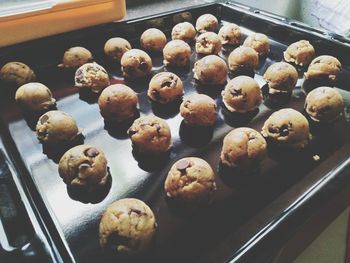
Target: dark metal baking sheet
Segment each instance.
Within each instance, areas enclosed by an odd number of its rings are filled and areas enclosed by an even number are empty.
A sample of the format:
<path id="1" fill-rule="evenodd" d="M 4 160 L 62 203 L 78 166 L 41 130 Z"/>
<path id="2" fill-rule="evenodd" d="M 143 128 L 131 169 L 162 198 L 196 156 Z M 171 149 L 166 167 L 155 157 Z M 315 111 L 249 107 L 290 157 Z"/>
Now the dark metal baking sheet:
<path id="1" fill-rule="evenodd" d="M 315 181 L 325 175 L 326 169 L 321 169 L 323 163 L 336 154 L 340 157 L 333 161 L 335 167 L 350 153 L 350 149 L 340 151 L 341 147 L 348 142 L 350 128 L 347 114 L 324 134 L 315 129 L 314 141 L 309 150 L 297 158 L 283 162 L 267 158 L 263 163 L 261 175 L 242 185 L 229 186 L 223 182 L 218 166 L 223 137 L 234 127 L 247 126 L 260 130 L 264 121 L 274 110 L 263 104 L 254 118 L 242 122 L 223 116 L 219 92 L 210 95 L 216 99 L 219 114 L 213 132 L 194 134 L 188 133 L 181 124 L 182 120 L 177 111 L 159 109 L 151 105 L 146 96 L 148 81 L 126 83 L 138 93 L 141 115 L 154 114 L 166 119 L 171 128 L 173 140 L 173 148 L 167 161 L 153 166 L 137 162 L 132 154 L 131 144 L 125 133 L 106 129 L 96 102 L 97 98 L 86 97 L 74 87 L 72 74 L 63 72 L 56 67 L 66 49 L 76 45 L 85 46 L 92 51 L 97 62 L 106 67 L 113 83 L 123 83 L 118 65 L 111 63 L 103 54 L 103 44 L 111 36 L 120 36 L 129 39 L 134 47 L 139 47 L 138 40 L 142 32 L 149 27 L 157 27 L 169 34 L 174 23 L 173 18 L 178 11 L 153 17 L 111 24 L 73 32 L 22 44 L 0 50 L 0 64 L 14 60 L 23 61 L 35 69 L 39 81 L 47 85 L 58 100 L 58 109 L 73 115 L 85 136 L 85 143 L 95 145 L 103 149 L 108 160 L 112 179 L 111 187 L 107 195 L 99 200 L 86 200 L 67 192 L 67 188 L 58 175 L 56 161 L 44 154 L 34 132 L 11 97 L 3 94 L 1 115 L 7 128 L 7 149 L 15 158 L 18 169 L 25 173 L 27 184 L 36 194 L 37 203 L 44 216 L 50 231 L 58 243 L 65 262 L 73 261 L 80 262 L 112 262 L 114 258 L 102 252 L 98 242 L 98 226 L 101 213 L 111 202 L 124 197 L 137 197 L 149 204 L 155 213 L 159 225 L 154 248 L 144 261 L 157 262 L 209 262 L 219 262 L 214 259 L 220 256 L 220 262 L 228 259 L 250 239 L 254 233 L 244 232 L 226 252 L 216 256 L 213 251 L 234 233 L 239 232 L 245 224 L 281 195 L 299 183 L 305 192 L 309 184 L 301 184 L 316 171 Z M 218 4 L 210 4 L 182 11 L 191 13 L 193 23 L 200 14 L 211 13 L 221 19 L 221 25 L 231 21 L 238 24 L 246 35 L 253 31 L 266 33 L 271 39 L 271 51 L 267 58 L 262 60 L 255 78 L 262 87 L 264 83 L 261 76 L 269 65 L 282 59 L 282 53 L 288 44 L 301 39 L 308 39 L 315 47 L 318 54 L 330 54 L 339 58 L 345 67 L 336 86 L 345 91 L 350 89 L 349 83 L 350 47 L 324 37 L 318 32 L 311 32 L 247 10 Z M 170 166 L 177 159 L 192 155 L 201 157 L 209 162 L 216 171 L 218 189 L 213 205 L 204 212 L 192 217 L 185 217 L 170 210 L 165 200 L 163 184 Z M 193 51 L 191 61 L 191 69 L 176 72 L 184 82 L 186 94 L 208 92 L 197 87 L 193 79 L 192 67 L 197 58 Z M 286 106 L 302 111 L 305 97 L 300 88 L 304 81 L 300 78 L 291 100 Z M 165 70 L 160 55 L 152 55 L 154 65 L 153 73 Z M 282 213 L 284 209 L 283 205 L 270 212 L 270 221 Z M 311 157 L 317 153 L 322 159 L 317 163 Z M 227 50 L 219 54 L 225 58 L 231 50 Z M 297 192 L 289 198 L 298 198 Z"/>

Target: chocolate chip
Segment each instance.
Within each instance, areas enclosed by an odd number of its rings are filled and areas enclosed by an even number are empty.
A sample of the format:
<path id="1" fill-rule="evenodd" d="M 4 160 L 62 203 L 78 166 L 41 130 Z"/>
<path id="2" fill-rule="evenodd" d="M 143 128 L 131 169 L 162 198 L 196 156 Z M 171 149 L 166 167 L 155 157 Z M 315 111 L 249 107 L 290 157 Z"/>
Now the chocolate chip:
<path id="1" fill-rule="evenodd" d="M 40 123 L 42 124 L 46 123 L 49 118 L 49 116 L 45 114 L 46 115 L 43 115 L 40 119 Z"/>
<path id="2" fill-rule="evenodd" d="M 140 70 L 145 71 L 148 69 L 148 64 L 147 63 L 143 61 L 144 62 L 141 62 L 139 66 Z"/>
<path id="3" fill-rule="evenodd" d="M 96 157 L 99 153 L 100 152 L 96 149 L 94 148 L 90 148 L 85 151 L 85 155 L 89 157 Z"/>
<path id="4" fill-rule="evenodd" d="M 190 166 L 190 162 L 188 160 L 184 159 L 179 161 L 178 161 L 176 165 L 177 170 L 181 171 L 185 171 L 187 167 L 188 168 Z"/>
<path id="5" fill-rule="evenodd" d="M 129 128 L 127 132 L 129 136 L 131 136 L 137 133 L 137 131 L 131 128 Z"/>
<path id="6" fill-rule="evenodd" d="M 169 80 L 165 81 L 161 84 L 161 88 L 173 86 L 172 85 L 173 82 L 171 81 L 167 81 Z"/>
<path id="7" fill-rule="evenodd" d="M 275 125 L 271 124 L 268 126 L 268 131 L 271 133 L 279 133 L 279 128 L 274 126 Z"/>
<path id="8" fill-rule="evenodd" d="M 142 211 L 138 209 L 134 208 L 130 208 L 129 212 L 129 216 L 131 213 L 135 213 L 140 216 L 141 214 L 142 216 Z"/>
<path id="9" fill-rule="evenodd" d="M 288 125 L 283 125 L 280 129 L 280 135 L 284 137 L 289 135 L 289 129 Z"/>
<path id="10" fill-rule="evenodd" d="M 239 89 L 232 88 L 234 89 L 230 89 L 230 93 L 234 96 L 241 96 L 242 94 L 242 89 L 238 88 Z"/>
<path id="11" fill-rule="evenodd" d="M 157 124 L 155 126 L 157 130 L 157 133 L 160 134 L 161 129 L 161 125 Z"/>
<path id="12" fill-rule="evenodd" d="M 83 77 L 84 75 L 81 69 L 79 69 L 76 71 L 75 78 L 77 82 L 82 82 L 83 81 Z"/>

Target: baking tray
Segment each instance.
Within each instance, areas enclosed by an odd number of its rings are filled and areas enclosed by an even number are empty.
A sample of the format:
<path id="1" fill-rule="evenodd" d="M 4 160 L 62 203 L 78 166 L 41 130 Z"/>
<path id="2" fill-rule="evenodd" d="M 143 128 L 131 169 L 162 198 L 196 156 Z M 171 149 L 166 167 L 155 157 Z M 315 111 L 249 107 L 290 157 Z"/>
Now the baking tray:
<path id="1" fill-rule="evenodd" d="M 158 228 L 154 248 L 141 261 L 148 262 L 223 262 L 230 259 L 237 260 L 268 230 L 269 226 L 283 217 L 289 204 L 297 200 L 333 171 L 332 176 L 336 175 L 335 167 L 343 165 L 350 154 L 349 141 L 350 124 L 347 110 L 341 120 L 325 131 L 313 128 L 314 141 L 306 152 L 289 160 L 275 160 L 269 157 L 263 162 L 261 175 L 246 182 L 226 183 L 219 168 L 219 156 L 223 137 L 234 127 L 247 126 L 260 130 L 265 120 L 276 109 L 261 105 L 258 114 L 251 118 L 238 121 L 223 114 L 219 93 L 208 92 L 216 100 L 218 107 L 218 119 L 213 130 L 195 134 L 185 129 L 177 110 L 153 108 L 146 95 L 148 81 L 126 83 L 138 93 L 141 115 L 154 114 L 165 119 L 171 128 L 173 145 L 168 161 L 152 164 L 136 160 L 132 154 L 131 143 L 124 131 L 107 129 L 99 112 L 96 98 L 78 92 L 74 86 L 72 74 L 63 72 L 57 68 L 65 50 L 72 46 L 85 46 L 92 51 L 97 62 L 108 70 L 112 83 L 123 83 L 119 66 L 109 61 L 103 54 L 103 44 L 111 37 L 118 36 L 128 38 L 134 47 L 139 47 L 138 40 L 142 32 L 149 27 L 159 27 L 169 36 L 179 13 L 191 14 L 193 24 L 201 14 L 212 13 L 221 21 L 221 25 L 231 21 L 238 24 L 246 35 L 253 31 L 267 34 L 271 42 L 271 53 L 261 62 L 254 78 L 263 86 L 262 75 L 268 66 L 277 61 L 281 61 L 283 52 L 289 44 L 301 39 L 308 39 L 316 49 L 317 55 L 328 54 L 338 57 L 342 62 L 344 69 L 336 84 L 346 99 L 350 85 L 350 46 L 327 33 L 296 24 L 279 17 L 242 6 L 229 4 L 209 4 L 120 23 L 114 23 L 72 32 L 0 49 L 0 65 L 10 61 L 21 61 L 31 66 L 37 74 L 38 80 L 49 87 L 58 101 L 57 108 L 74 116 L 85 137 L 84 143 L 98 146 L 106 153 L 112 178 L 111 186 L 106 196 L 88 200 L 68 192 L 57 171 L 57 156 L 44 154 L 33 130 L 33 122 L 25 118 L 13 100 L 13 94 L 1 94 L 1 114 L 5 128 L 2 135 L 6 140 L 6 148 L 29 189 L 64 262 L 111 262 L 116 259 L 100 249 L 98 239 L 98 226 L 101 215 L 105 208 L 114 201 L 126 197 L 135 197 L 141 199 L 151 206 L 157 218 Z M 198 215 L 190 216 L 181 215 L 170 209 L 165 199 L 163 184 L 170 167 L 176 160 L 186 156 L 199 156 L 208 161 L 216 171 L 218 190 L 212 206 Z M 208 90 L 197 87 L 193 79 L 192 67 L 197 58 L 194 51 L 191 58 L 191 69 L 176 71 L 183 81 L 186 95 L 198 92 L 207 94 Z M 300 77 L 290 102 L 284 106 L 302 111 L 305 94 L 301 91 L 303 69 L 299 69 Z M 161 56 L 152 54 L 153 73 L 166 70 L 163 66 Z M 229 49 L 219 54 L 225 59 L 231 50 Z M 322 158 L 316 163 L 312 157 L 316 154 Z M 263 218 L 255 219 L 263 212 Z"/>

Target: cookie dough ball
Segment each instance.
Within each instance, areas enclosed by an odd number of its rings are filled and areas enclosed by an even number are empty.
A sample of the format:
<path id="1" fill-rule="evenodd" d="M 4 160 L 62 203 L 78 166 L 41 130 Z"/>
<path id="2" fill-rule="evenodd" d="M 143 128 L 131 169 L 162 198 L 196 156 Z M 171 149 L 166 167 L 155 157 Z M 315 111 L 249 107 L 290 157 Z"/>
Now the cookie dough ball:
<path id="1" fill-rule="evenodd" d="M 208 85 L 218 85 L 225 84 L 227 77 L 228 71 L 226 63 L 223 59 L 215 55 L 209 55 L 197 61 L 194 65 L 194 78 L 198 80 L 201 84 Z"/>
<path id="2" fill-rule="evenodd" d="M 77 136 L 81 134 L 74 119 L 71 116 L 64 112 L 56 110 L 54 110 L 46 113 L 41 116 L 38 121 L 36 127 L 36 131 L 38 139 L 41 143 L 46 144 L 56 145 L 62 143 L 68 143 L 75 140 Z"/>
<path id="3" fill-rule="evenodd" d="M 294 63 L 297 65 L 304 66 L 308 65 L 311 62 L 315 55 L 315 50 L 313 46 L 309 43 L 310 42 L 305 40 L 301 40 L 296 42 L 289 45 L 285 52 L 283 53 L 285 61 L 289 62 Z"/>
<path id="4" fill-rule="evenodd" d="M 264 56 L 268 54 L 270 49 L 269 39 L 268 38 L 265 34 L 257 33 L 253 33 L 246 38 L 243 44 L 243 46 L 249 47 L 253 48 L 257 53 L 258 51 L 259 56 Z"/>
<path id="5" fill-rule="evenodd" d="M 173 40 L 169 42 L 168 42 L 164 48 L 163 51 L 163 55 L 164 59 L 163 63 L 167 66 L 180 67 L 184 67 L 189 66 L 190 62 L 191 53 L 191 49 L 189 45 L 185 42 L 182 40 Z"/>
<path id="6" fill-rule="evenodd" d="M 195 157 L 188 157 L 179 160 L 173 164 L 169 172 L 164 185 L 166 196 L 170 199 L 186 206 L 195 207 L 199 205 L 207 205 L 212 199 L 213 194 L 216 189 L 215 176 L 214 172 L 210 165 L 205 160 Z"/>
<path id="7" fill-rule="evenodd" d="M 248 171 L 255 170 L 259 165 L 266 155 L 267 149 L 267 144 L 264 138 L 260 133 L 253 129 L 245 127 L 241 127 L 233 130 L 226 135 L 223 141 L 223 145 L 220 158 L 222 163 L 227 166 L 233 168 L 238 168 L 242 170 Z"/>
<path id="8" fill-rule="evenodd" d="M 285 62 L 277 62 L 268 67 L 263 77 L 264 79 L 267 83 L 269 88 L 269 92 L 272 93 L 277 93 L 281 92 L 288 93 L 292 92 L 297 82 L 298 78 L 298 73 L 296 69 L 291 65 Z"/>
<path id="9" fill-rule="evenodd" d="M 18 104 L 25 110 L 37 112 L 43 111 L 52 108 L 56 105 L 56 101 L 53 97 L 51 91 L 44 85 L 40 83 L 35 82 L 31 82 L 23 85 L 16 91 L 15 99 Z"/>
<path id="10" fill-rule="evenodd" d="M 155 217 L 152 211 L 143 201 L 132 198 L 124 198 L 126 199 L 121 199 L 109 205 L 102 215 L 99 227 L 99 234 L 100 244 L 104 249 L 108 249 L 117 253 L 129 255 L 142 253 L 149 248 L 155 235 L 157 226 Z"/>
<path id="11" fill-rule="evenodd" d="M 209 31 L 215 32 L 218 28 L 218 22 L 217 18 L 214 15 L 210 14 L 204 14 L 199 17 L 196 22 L 196 29 L 199 33 L 203 33 Z"/>
<path id="12" fill-rule="evenodd" d="M 65 51 L 62 61 L 62 64 L 59 64 L 58 67 L 70 69 L 75 69 L 85 64 L 93 61 L 93 57 L 90 51 L 87 49 L 83 47 L 73 47 Z"/>
<path id="13" fill-rule="evenodd" d="M 230 54 L 228 58 L 228 61 L 229 69 L 235 73 L 239 74 L 242 73 L 254 73 L 254 70 L 258 67 L 259 63 L 259 57 L 258 53 L 253 49 L 254 48 L 241 46 L 233 50 Z"/>
<path id="14" fill-rule="evenodd" d="M 171 35 L 172 35 L 172 40 L 182 40 L 188 43 L 191 43 L 194 39 L 196 35 L 196 31 L 194 27 L 191 23 L 187 22 L 181 22 L 183 23 L 179 23 L 173 27 Z"/>
<path id="15" fill-rule="evenodd" d="M 121 84 L 115 84 L 109 86 L 103 90 L 98 100 L 101 115 L 103 116 L 106 121 L 119 123 L 126 120 L 132 118 L 135 114 L 137 108 L 138 100 L 136 93 L 129 87 L 125 85 Z"/>
<path id="16" fill-rule="evenodd" d="M 193 126 L 211 126 L 215 123 L 217 116 L 217 109 L 215 101 L 210 97 L 206 95 L 202 94 L 196 94 L 185 97 L 184 100 L 180 106 L 180 113 L 184 120 L 186 124 Z"/>
<path id="17" fill-rule="evenodd" d="M 232 112 L 236 112 L 243 113 L 250 112 L 258 108 L 262 101 L 262 96 L 260 88 L 258 83 L 253 78 L 246 76 L 238 76 L 228 82 L 223 92 L 222 91 L 223 102 L 227 109 Z"/>
<path id="18" fill-rule="evenodd" d="M 133 145 L 134 150 L 140 153 L 160 154 L 166 152 L 170 149 L 171 145 L 171 132 L 169 127 L 165 120 L 162 119 L 155 116 L 144 116 L 135 120 L 131 127 L 129 128 L 128 133 Z"/>
<path id="19" fill-rule="evenodd" d="M 79 88 L 80 89 L 88 89 L 92 91 L 94 93 L 98 93 L 105 88 L 110 85 L 109 77 L 107 71 L 100 65 L 96 63 L 87 63 L 78 68 L 75 74 L 75 86 Z"/>
<path id="20" fill-rule="evenodd" d="M 221 41 L 219 37 L 216 33 L 212 32 L 205 32 L 198 36 L 195 46 L 196 52 L 199 54 L 207 55 L 214 54 L 218 54 L 221 50 L 222 46 Z"/>
<path id="21" fill-rule="evenodd" d="M 293 109 L 289 108 L 285 108 L 275 112 L 266 120 L 262 129 L 262 135 L 277 145 L 283 147 L 291 148 L 297 150 L 302 149 L 306 147 L 310 139 L 309 124 L 306 118 L 299 112 Z"/>
<path id="22" fill-rule="evenodd" d="M 140 39 L 140 44 L 142 48 L 148 51 L 155 52 L 161 52 L 166 44 L 167 43 L 167 39 L 165 35 L 161 30 L 154 28 L 150 28 L 143 32 Z"/>
<path id="23" fill-rule="evenodd" d="M 114 60 L 118 62 L 120 62 L 122 57 L 124 53 L 132 49 L 131 45 L 126 39 L 118 37 L 116 37 L 108 40 L 105 44 L 104 49 L 104 53 L 108 56 L 112 58 Z"/>
<path id="24" fill-rule="evenodd" d="M 17 87 L 27 83 L 32 82 L 36 80 L 36 76 L 34 72 L 30 67 L 23 63 L 19 62 L 9 62 L 2 67 L 0 71 L 0 80 L 6 83 L 17 86 Z"/>
<path id="25" fill-rule="evenodd" d="M 342 65 L 338 59 L 332 56 L 327 55 L 324 55 L 317 57 L 313 60 L 312 61 L 308 68 L 307 72 L 304 73 L 306 79 L 328 79 L 332 81 L 336 79 L 342 69 Z"/>
<path id="26" fill-rule="evenodd" d="M 242 33 L 239 26 L 233 23 L 231 23 L 224 25 L 219 31 L 218 35 L 219 35 L 222 45 L 239 45 L 242 37 Z"/>
<path id="27" fill-rule="evenodd" d="M 92 192 L 106 185 L 108 180 L 107 161 L 103 152 L 95 147 L 90 145 L 80 145 L 72 148 L 65 153 L 60 160 L 58 170 L 60 176 L 67 185 L 69 187 L 89 192 Z"/>
<path id="28" fill-rule="evenodd" d="M 318 87 L 310 92 L 307 96 L 305 103 L 305 109 L 312 120 L 319 122 L 331 122 L 335 120 L 341 116 L 344 110 L 344 103 L 341 95 L 336 89 L 329 87 Z"/>
<path id="29" fill-rule="evenodd" d="M 153 77 L 150 82 L 147 94 L 152 101 L 157 102 L 163 104 L 169 103 L 175 101 L 179 99 L 183 96 L 184 91 L 183 84 L 180 78 L 176 74 L 169 72 L 160 72 Z"/>
<path id="30" fill-rule="evenodd" d="M 132 49 L 124 53 L 121 60 L 121 69 L 123 73 L 124 76 L 130 78 L 140 78 L 144 77 L 150 73 L 152 69 L 152 61 L 149 55 L 145 52 L 141 50 L 137 49 Z"/>

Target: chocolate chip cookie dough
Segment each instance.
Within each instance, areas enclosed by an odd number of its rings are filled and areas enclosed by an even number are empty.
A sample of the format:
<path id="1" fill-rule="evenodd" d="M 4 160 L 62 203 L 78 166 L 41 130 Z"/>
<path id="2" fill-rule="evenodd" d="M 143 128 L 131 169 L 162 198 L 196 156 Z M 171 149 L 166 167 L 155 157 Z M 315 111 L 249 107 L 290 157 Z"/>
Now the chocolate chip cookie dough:
<path id="1" fill-rule="evenodd" d="M 100 244 L 104 249 L 108 249 L 117 253 L 129 255 L 142 253 L 150 247 L 156 232 L 157 223 L 154 215 L 152 211 L 143 201 L 132 198 L 124 198 L 126 199 L 121 199 L 109 205 L 102 215 L 99 227 L 99 234 Z"/>
<path id="2" fill-rule="evenodd" d="M 197 32 L 201 33 L 208 32 L 206 31 L 214 32 L 218 30 L 218 26 L 219 26 L 217 18 L 211 14 L 204 14 L 199 17 L 198 18 L 196 22 L 196 28 Z"/>
<path id="3" fill-rule="evenodd" d="M 208 55 L 212 54 L 214 55 L 218 54 L 221 50 L 222 46 L 221 41 L 219 37 L 216 33 L 212 32 L 206 32 L 199 35 L 196 41 L 195 48 L 197 53 L 199 54 Z"/>
<path id="4" fill-rule="evenodd" d="M 267 151 L 267 144 L 264 138 L 260 133 L 253 129 L 245 127 L 241 127 L 233 130 L 226 135 L 223 141 L 223 145 L 220 158 L 222 163 L 227 166 L 233 168 L 237 168 L 243 171 L 250 171 L 254 170 L 258 168 L 260 163 L 266 155 Z"/>
<path id="5" fill-rule="evenodd" d="M 81 133 L 77 126 L 76 122 L 71 116 L 64 112 L 56 110 L 54 110 L 46 113 L 41 116 L 38 121 L 36 128 L 37 137 L 40 142 L 44 144 L 53 145 L 57 145 L 61 143 L 68 143 L 74 141 Z"/>
<path id="6" fill-rule="evenodd" d="M 115 84 L 109 86 L 103 90 L 98 100 L 101 115 L 102 115 L 107 122 L 119 123 L 131 118 L 134 116 L 137 110 L 138 99 L 136 93 L 129 87 L 123 84 Z"/>
<path id="7" fill-rule="evenodd" d="M 270 50 L 270 46 L 268 37 L 264 34 L 260 33 L 252 33 L 252 34 L 248 36 L 245 40 L 243 44 L 243 46 L 253 48 L 257 53 L 258 51 L 259 56 L 264 56 L 268 54 Z"/>
<path id="8" fill-rule="evenodd" d="M 297 150 L 301 150 L 307 146 L 311 138 L 309 131 L 309 124 L 307 119 L 299 112 L 293 109 L 289 108 L 285 108 L 275 112 L 266 120 L 262 129 L 262 135 L 268 140 L 280 147 L 291 148 Z"/>
<path id="9" fill-rule="evenodd" d="M 21 86 L 21 87 L 17 89 L 15 97 L 16 102 L 20 105 L 22 109 L 31 111 L 35 112 L 39 112 L 54 108 L 56 104 L 56 100 L 54 99 L 50 90 L 44 85 L 40 83 L 35 82 L 31 82 Z"/>
<path id="10" fill-rule="evenodd" d="M 161 52 L 166 44 L 167 43 L 167 39 L 164 33 L 160 30 L 156 28 L 150 28 L 143 32 L 140 39 L 140 44 L 143 49 L 148 51 L 155 52 Z"/>
<path id="11" fill-rule="evenodd" d="M 220 28 L 219 32 L 218 34 L 221 41 L 222 45 L 239 45 L 242 37 L 242 33 L 239 26 L 233 23 L 229 23 Z"/>
<path id="12" fill-rule="evenodd" d="M 179 160 L 173 164 L 169 172 L 164 185 L 165 192 L 167 197 L 181 205 L 192 207 L 207 205 L 212 199 L 213 194 L 216 190 L 215 175 L 213 170 L 209 164 L 205 160 L 195 157 L 188 157 Z"/>
<path id="13" fill-rule="evenodd" d="M 328 123 L 332 122 L 337 119 L 343 114 L 344 108 L 344 103 L 341 95 L 336 89 L 329 87 L 318 87 L 310 92 L 307 96 L 305 102 L 305 109 L 311 119 L 317 122 Z"/>
<path id="14" fill-rule="evenodd" d="M 191 23 L 187 22 L 183 22 L 175 25 L 172 30 L 172 40 L 176 40 L 176 39 L 185 41 L 186 43 L 190 43 L 194 40 L 196 35 L 196 31 L 194 27 Z"/>
<path id="15" fill-rule="evenodd" d="M 208 55 L 197 61 L 194 65 L 194 78 L 198 80 L 201 84 L 208 85 L 220 85 L 225 84 L 227 77 L 228 70 L 227 67 L 226 62 L 221 58 L 215 55 Z"/>
<path id="16" fill-rule="evenodd" d="M 338 59 L 332 56 L 327 55 L 323 55 L 313 59 L 309 66 L 307 70 L 308 71 L 304 73 L 306 79 L 327 79 L 332 81 L 336 79 L 342 69 L 342 65 Z"/>
<path id="17" fill-rule="evenodd" d="M 225 88 L 222 92 L 223 102 L 226 108 L 231 112 L 236 112 L 243 113 L 250 112 L 258 108 L 262 101 L 262 96 L 260 88 L 258 83 L 253 78 L 246 76 L 238 76 L 228 82 Z"/>
<path id="18" fill-rule="evenodd" d="M 183 118 L 185 123 L 191 126 L 212 126 L 215 122 L 217 118 L 217 109 L 215 101 L 210 97 L 204 94 L 195 94 L 185 97 L 180 107 L 180 113 Z"/>
<path id="19" fill-rule="evenodd" d="M 268 68 L 264 74 L 263 79 L 267 82 L 269 89 L 269 93 L 273 94 L 274 93 L 291 93 L 295 87 L 296 84 L 298 79 L 298 73 L 296 69 L 291 65 L 285 62 L 277 62 L 268 67 Z"/>
<path id="20" fill-rule="evenodd" d="M 109 77 L 107 71 L 100 65 L 96 63 L 87 63 L 78 68 L 75 74 L 75 86 L 79 88 L 80 89 L 88 89 L 92 91 L 94 93 L 98 93 L 108 86 L 110 85 Z"/>
<path id="21" fill-rule="evenodd" d="M 151 73 L 152 67 L 152 61 L 149 55 L 145 52 L 139 49 L 132 49 L 124 53 L 121 59 L 121 69 L 122 71 L 124 76 L 128 78 L 141 78 L 146 76 Z"/>
<path id="22" fill-rule="evenodd" d="M 179 67 L 184 67 L 189 66 L 190 62 L 191 53 L 191 49 L 189 45 L 185 42 L 181 40 L 173 40 L 169 42 L 168 42 L 164 48 L 163 51 L 164 62 L 163 60 L 164 65 L 168 66 Z"/>
<path id="23" fill-rule="evenodd" d="M 104 53 L 108 56 L 112 58 L 114 60 L 118 62 L 120 62 L 122 57 L 124 53 L 132 49 L 131 45 L 126 39 L 118 37 L 115 37 L 108 40 L 107 40 L 104 46 Z"/>
<path id="24" fill-rule="evenodd" d="M 184 91 L 183 84 L 180 78 L 176 74 L 169 72 L 160 72 L 153 77 L 150 82 L 147 94 L 152 101 L 157 102 L 162 104 L 166 104 L 175 101 L 179 99 L 183 96 Z"/>
<path id="25" fill-rule="evenodd" d="M 93 192 L 98 189 L 106 185 L 108 180 L 107 161 L 103 152 L 95 147 L 90 145 L 80 145 L 72 148 L 65 153 L 60 160 L 58 168 L 59 174 L 68 187 L 77 189 L 89 192 Z"/>
<path id="26" fill-rule="evenodd" d="M 239 75 L 247 75 L 254 76 L 254 70 L 258 68 L 259 62 L 259 57 L 258 53 L 253 49 L 254 48 L 241 46 L 242 47 L 235 48 L 230 54 L 228 58 L 228 64 L 229 68 L 234 74 Z"/>
<path id="27" fill-rule="evenodd" d="M 36 80 L 36 76 L 34 72 L 30 67 L 23 63 L 19 62 L 9 62 L 2 67 L 0 71 L 0 81 L 1 81 L 7 84 L 13 85 L 17 87 L 27 83 L 32 82 Z"/>
<path id="28" fill-rule="evenodd" d="M 74 47 L 70 48 L 66 51 L 65 52 L 63 56 L 62 63 L 57 66 L 61 68 L 72 69 L 76 69 L 81 66 L 94 60 L 92 55 L 90 51 L 86 48 L 77 46 L 78 47 Z"/>
<path id="29" fill-rule="evenodd" d="M 162 119 L 155 116 L 144 116 L 135 120 L 131 127 L 129 128 L 128 133 L 133 145 L 134 150 L 139 153 L 159 154 L 167 152 L 171 146 L 171 132 L 169 127 L 165 120 Z"/>
<path id="30" fill-rule="evenodd" d="M 306 66 L 311 62 L 315 55 L 315 50 L 313 46 L 311 45 L 309 41 L 305 40 L 301 40 L 290 44 L 284 53 L 283 53 L 285 61 L 293 63 L 297 65 L 304 66 Z"/>

